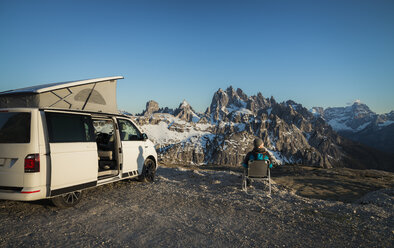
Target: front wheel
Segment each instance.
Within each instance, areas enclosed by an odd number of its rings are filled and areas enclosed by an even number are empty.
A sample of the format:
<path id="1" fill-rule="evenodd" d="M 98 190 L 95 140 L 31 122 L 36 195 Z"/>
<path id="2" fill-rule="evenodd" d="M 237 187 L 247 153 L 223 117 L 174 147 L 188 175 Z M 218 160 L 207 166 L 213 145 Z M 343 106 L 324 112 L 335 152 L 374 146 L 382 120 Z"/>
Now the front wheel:
<path id="1" fill-rule="evenodd" d="M 82 197 L 82 191 L 75 191 L 73 192 L 68 193 L 52 198 L 52 200 L 51 200 L 54 205 L 60 208 L 74 207 L 78 202 L 79 203 Z"/>
<path id="2" fill-rule="evenodd" d="M 140 180 L 144 182 L 153 182 L 155 177 L 156 169 L 156 165 L 153 159 L 147 158 L 144 163 L 144 165 L 141 176 L 140 175 Z"/>

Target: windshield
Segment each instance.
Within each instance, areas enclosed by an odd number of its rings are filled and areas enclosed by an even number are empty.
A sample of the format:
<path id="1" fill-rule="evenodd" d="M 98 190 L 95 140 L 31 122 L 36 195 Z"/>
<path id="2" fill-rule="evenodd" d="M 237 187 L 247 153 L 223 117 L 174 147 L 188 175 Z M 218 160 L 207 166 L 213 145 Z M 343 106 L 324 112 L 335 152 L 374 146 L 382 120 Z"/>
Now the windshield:
<path id="1" fill-rule="evenodd" d="M 24 112 L 0 112 L 0 143 L 30 143 L 30 132 L 31 114 Z"/>

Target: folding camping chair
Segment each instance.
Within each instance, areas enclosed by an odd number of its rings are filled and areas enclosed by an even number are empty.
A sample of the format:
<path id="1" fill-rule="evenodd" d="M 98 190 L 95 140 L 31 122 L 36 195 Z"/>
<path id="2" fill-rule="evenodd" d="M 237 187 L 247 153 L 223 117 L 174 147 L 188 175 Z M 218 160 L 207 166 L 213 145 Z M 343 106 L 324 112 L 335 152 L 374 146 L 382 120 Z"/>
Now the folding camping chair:
<path id="1" fill-rule="evenodd" d="M 247 185 L 247 181 L 250 180 L 250 182 L 255 181 L 265 181 L 267 180 L 269 184 L 269 197 L 271 194 L 271 189 L 270 170 L 268 162 L 269 161 L 259 160 L 252 160 L 254 161 L 249 161 L 247 170 L 246 168 L 243 175 L 242 188 L 248 194 L 247 190 L 248 186 Z"/>

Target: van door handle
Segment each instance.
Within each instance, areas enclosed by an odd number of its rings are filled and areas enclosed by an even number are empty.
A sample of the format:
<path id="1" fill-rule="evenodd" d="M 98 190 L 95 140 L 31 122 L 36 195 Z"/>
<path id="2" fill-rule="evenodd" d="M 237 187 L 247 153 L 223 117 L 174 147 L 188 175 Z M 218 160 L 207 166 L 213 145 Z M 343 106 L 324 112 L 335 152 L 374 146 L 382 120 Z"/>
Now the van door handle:
<path id="1" fill-rule="evenodd" d="M 122 153 L 122 148 L 119 148 L 119 153 Z"/>

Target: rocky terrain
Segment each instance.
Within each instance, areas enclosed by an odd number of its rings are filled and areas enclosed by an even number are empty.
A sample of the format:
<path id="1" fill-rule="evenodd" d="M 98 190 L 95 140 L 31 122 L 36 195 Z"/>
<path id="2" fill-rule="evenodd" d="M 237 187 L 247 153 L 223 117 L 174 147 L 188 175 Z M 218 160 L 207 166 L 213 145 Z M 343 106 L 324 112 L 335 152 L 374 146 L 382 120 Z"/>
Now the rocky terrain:
<path id="1" fill-rule="evenodd" d="M 273 169 L 272 197 L 267 197 L 267 183 L 253 183 L 248 195 L 241 190 L 241 173 L 234 168 L 220 169 L 212 167 L 186 169 L 182 167 L 160 167 L 155 182 L 151 184 L 128 180 L 101 186 L 85 191 L 84 199 L 74 208 L 64 209 L 57 209 L 46 201 L 32 202 L 0 201 L 0 247 L 250 247 L 392 247 L 394 240 L 394 226 L 393 209 L 394 197 L 392 173 L 379 171 L 358 171 L 348 170 L 344 172 L 314 168 L 285 166 Z M 351 200 L 344 191 L 344 187 L 354 194 Z M 364 195 L 363 189 L 375 190 Z M 322 200 L 327 197 L 331 199 L 336 196 L 338 200 Z M 327 181 L 331 182 L 328 188 Z"/>
<path id="2" fill-rule="evenodd" d="M 266 147 L 276 159 L 278 164 L 302 164 L 325 168 L 339 167 L 380 169 L 394 171 L 393 156 L 341 137 L 324 119 L 291 100 L 279 103 L 272 97 L 266 98 L 260 93 L 253 96 L 248 96 L 240 89 L 230 87 L 225 90 L 220 89 L 214 93 L 211 104 L 204 113 L 196 113 L 186 101 L 182 102 L 178 109 L 159 108 L 159 103 L 152 101 L 148 102 L 145 111 L 135 119 L 157 146 L 162 163 L 208 165 L 225 165 L 238 166 L 246 154 L 252 147 L 252 143 L 255 137 L 261 137 L 264 141 Z"/>
<path id="3" fill-rule="evenodd" d="M 318 118 L 322 118 L 337 132 L 341 135 L 355 141 L 357 141 L 363 144 L 388 153 L 394 153 L 394 111 L 384 114 L 377 114 L 371 110 L 367 105 L 360 102 L 361 101 L 356 101 L 350 106 L 344 107 L 328 108 L 324 109 L 320 107 L 311 108 L 311 112 Z"/>

